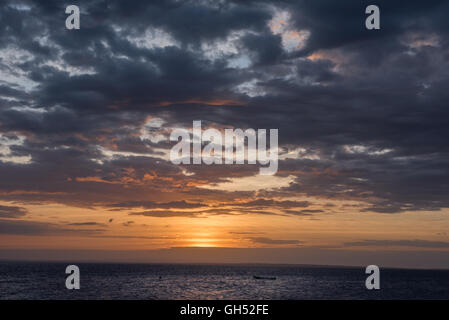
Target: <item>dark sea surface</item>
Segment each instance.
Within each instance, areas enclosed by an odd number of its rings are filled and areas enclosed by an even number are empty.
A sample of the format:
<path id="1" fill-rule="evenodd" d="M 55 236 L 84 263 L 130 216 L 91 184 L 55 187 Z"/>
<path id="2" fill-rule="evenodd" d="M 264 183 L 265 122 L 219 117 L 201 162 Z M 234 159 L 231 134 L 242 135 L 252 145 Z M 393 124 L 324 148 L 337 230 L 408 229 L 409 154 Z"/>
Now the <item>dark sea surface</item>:
<path id="1" fill-rule="evenodd" d="M 253 265 L 205 265 L 119 264 L 79 263 L 81 290 L 68 290 L 65 286 L 65 269 L 68 263 L 0 262 L 0 299 L 282 299 L 438 299 L 449 299 L 449 270 L 431 270 L 381 269 L 381 290 L 366 290 L 365 285 L 366 276 L 364 268 L 348 267 L 277 266 Z M 253 275 L 276 277 L 276 280 L 256 280 Z"/>

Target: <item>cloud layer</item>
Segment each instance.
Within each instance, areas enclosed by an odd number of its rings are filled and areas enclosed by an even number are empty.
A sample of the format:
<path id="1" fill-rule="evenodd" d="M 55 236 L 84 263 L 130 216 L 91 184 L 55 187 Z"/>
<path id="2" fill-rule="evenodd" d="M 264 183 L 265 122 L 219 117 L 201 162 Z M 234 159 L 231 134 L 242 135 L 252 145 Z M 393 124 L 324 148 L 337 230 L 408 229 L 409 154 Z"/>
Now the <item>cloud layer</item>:
<path id="1" fill-rule="evenodd" d="M 282 199 L 296 197 L 312 197 L 326 200 L 353 200 L 361 202 L 359 211 L 387 214 L 421 210 L 436 210 L 449 207 L 449 112 L 447 107 L 449 72 L 447 1 L 409 1 L 406 7 L 386 1 L 377 1 L 382 10 L 381 31 L 372 33 L 364 28 L 364 0 L 357 6 L 334 1 L 281 1 L 277 2 L 197 1 L 133 1 L 132 6 L 118 0 L 81 1 L 81 30 L 66 30 L 63 4 L 58 1 L 3 1 L 0 10 L 0 180 L 0 200 L 38 204 L 59 203 L 80 207 L 102 207 L 114 210 L 134 210 L 134 215 L 164 217 L 224 214 L 216 206 L 249 214 L 319 215 L 331 211 L 304 202 Z M 281 150 L 278 177 L 291 177 L 291 182 L 270 193 L 247 191 L 236 192 L 203 187 L 257 174 L 254 166 L 175 166 L 167 160 L 168 134 L 173 127 L 190 127 L 193 120 L 202 120 L 205 125 L 218 128 L 278 128 Z M 1 207 L 0 218 L 18 218 L 26 213 L 18 207 Z"/>

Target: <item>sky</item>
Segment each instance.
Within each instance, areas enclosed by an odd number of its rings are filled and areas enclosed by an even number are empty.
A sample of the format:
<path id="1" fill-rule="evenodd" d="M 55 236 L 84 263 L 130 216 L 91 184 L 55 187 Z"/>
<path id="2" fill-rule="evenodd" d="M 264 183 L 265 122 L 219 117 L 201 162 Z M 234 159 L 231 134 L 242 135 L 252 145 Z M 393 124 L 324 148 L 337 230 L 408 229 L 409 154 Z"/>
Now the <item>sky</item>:
<path id="1" fill-rule="evenodd" d="M 449 268 L 449 38 L 448 1 L 297 1 L 137 1 L 97 0 L 68 3 L 61 1 L 1 1 L 0 6 L 0 259 L 119 261 L 132 262 L 287 263 Z M 181 165 L 170 162 L 170 133 L 177 128 L 191 129 L 194 120 L 200 120 L 205 128 L 279 129 L 279 168 L 275 175 L 259 175 L 259 165 Z M 365 29 L 365 7 L 375 3 L 380 9 L 380 30 Z M 80 6 L 80 30 L 67 30 L 65 7 L 71 4 Z"/>

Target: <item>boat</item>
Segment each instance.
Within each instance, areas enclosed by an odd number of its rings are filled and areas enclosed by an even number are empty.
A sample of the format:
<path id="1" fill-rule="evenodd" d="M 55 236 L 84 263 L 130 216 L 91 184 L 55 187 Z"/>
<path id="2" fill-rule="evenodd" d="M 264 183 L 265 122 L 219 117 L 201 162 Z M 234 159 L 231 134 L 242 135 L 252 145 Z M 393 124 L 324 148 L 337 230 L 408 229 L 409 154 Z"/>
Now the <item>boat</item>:
<path id="1" fill-rule="evenodd" d="M 259 280 L 276 280 L 276 277 L 262 276 L 258 276 L 254 275 L 253 278 Z"/>

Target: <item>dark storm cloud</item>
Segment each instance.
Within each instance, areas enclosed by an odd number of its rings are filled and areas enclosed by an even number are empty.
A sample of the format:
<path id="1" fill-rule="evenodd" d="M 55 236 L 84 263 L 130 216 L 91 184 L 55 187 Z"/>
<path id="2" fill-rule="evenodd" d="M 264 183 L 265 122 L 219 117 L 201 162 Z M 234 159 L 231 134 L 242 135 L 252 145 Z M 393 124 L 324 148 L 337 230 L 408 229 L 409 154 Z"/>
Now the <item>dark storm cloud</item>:
<path id="1" fill-rule="evenodd" d="M 310 203 L 269 199 L 306 195 L 330 199 L 351 199 L 365 202 L 362 212 L 393 213 L 416 210 L 437 210 L 448 207 L 449 175 L 449 117 L 447 84 L 449 80 L 448 3 L 443 1 L 376 2 L 381 9 L 381 31 L 368 31 L 364 27 L 366 0 L 356 3 L 345 1 L 212 2 L 206 1 L 134 1 L 132 5 L 122 1 L 98 1 L 80 2 L 81 30 L 69 31 L 64 28 L 64 4 L 58 1 L 3 1 L 0 10 L 0 134 L 9 140 L 1 138 L 0 199 L 29 203 L 60 203 L 88 207 L 102 206 L 113 209 L 145 208 L 161 211 L 143 211 L 144 215 L 178 214 L 164 209 L 196 209 L 214 202 L 263 214 L 275 214 L 272 209 L 307 207 Z M 176 166 L 161 158 L 160 148 L 169 148 L 167 141 L 154 142 L 140 138 L 143 125 L 151 118 L 163 118 L 162 131 L 173 126 L 191 126 L 193 120 L 202 120 L 209 126 L 250 128 L 279 128 L 281 149 L 291 151 L 305 149 L 298 156 L 280 161 L 278 176 L 294 176 L 294 182 L 285 188 L 268 193 L 261 200 L 252 192 L 236 193 L 196 188 L 201 185 L 224 182 L 228 179 L 257 174 L 255 166 Z M 294 31 L 309 31 L 309 37 L 300 48 L 288 51 L 284 48 L 282 35 L 271 33 L 268 22 L 279 11 L 289 12 L 288 27 Z M 100 149 L 137 154 L 107 156 Z M 29 163 L 18 163 L 10 159 L 31 156 Z M 162 33 L 154 44 L 150 34 Z M 242 55 L 250 60 L 242 64 Z M 297 211 L 296 215 L 314 214 Z"/>
<path id="2" fill-rule="evenodd" d="M 261 35 L 256 35 L 250 34 L 244 37 L 242 41 L 246 49 L 253 53 L 256 57 L 256 64 L 264 66 L 273 64 L 279 61 L 283 54 L 281 39 L 280 35 L 273 35 L 267 31 L 267 34 Z"/>
<path id="3" fill-rule="evenodd" d="M 305 0 L 300 1 L 280 1 L 280 6 L 290 11 L 295 25 L 300 29 L 306 29 L 312 31 L 306 51 L 310 52 L 320 49 L 338 48 L 356 43 L 369 41 L 376 42 L 379 46 L 383 46 L 383 41 L 390 36 L 396 36 L 405 31 L 409 30 L 440 31 L 449 25 L 443 12 L 448 9 L 448 4 L 443 0 L 427 1 L 410 1 L 406 4 L 394 1 L 380 0 L 374 3 L 368 0 L 358 1 L 335 1 L 329 0 L 312 2 Z M 381 26 L 382 32 L 371 32 L 365 28 L 365 8 L 373 3 L 380 8 L 381 16 Z"/>
<path id="4" fill-rule="evenodd" d="M 29 98 L 29 96 L 27 94 L 20 90 L 18 90 L 12 87 L 4 85 L 0 85 L 0 96 L 12 97 L 19 98 Z"/>

